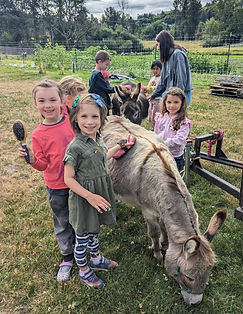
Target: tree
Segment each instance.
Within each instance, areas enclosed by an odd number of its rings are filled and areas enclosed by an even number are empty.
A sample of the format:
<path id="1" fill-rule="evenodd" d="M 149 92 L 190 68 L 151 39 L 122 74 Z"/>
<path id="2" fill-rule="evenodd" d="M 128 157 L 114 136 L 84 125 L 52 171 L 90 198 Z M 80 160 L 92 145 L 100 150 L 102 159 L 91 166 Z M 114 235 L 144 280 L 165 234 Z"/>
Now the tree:
<path id="1" fill-rule="evenodd" d="M 222 31 L 222 25 L 219 21 L 214 19 L 214 17 L 213 17 L 209 19 L 211 20 L 207 20 L 205 24 L 205 28 L 203 36 L 203 38 L 205 41 L 204 46 L 218 46 L 222 44 L 223 44 L 222 35 L 221 37 Z"/>
<path id="2" fill-rule="evenodd" d="M 18 0 L 14 1 L 10 1 L 0 0 L 0 34 L 5 32 L 5 36 L 1 37 L 1 38 L 6 40 L 8 38 L 18 42 L 30 41 L 32 36 L 34 32 L 33 27 L 33 21 L 32 17 L 28 14 L 26 5 L 22 2 Z M 8 32 L 8 37 L 7 35 Z"/>
<path id="3" fill-rule="evenodd" d="M 220 22 L 216 20 L 212 17 L 212 18 L 209 19 L 211 20 L 207 20 L 205 24 L 205 28 L 204 33 L 205 31 L 205 35 L 212 36 L 216 36 L 220 34 L 221 26 Z"/>
<path id="4" fill-rule="evenodd" d="M 199 22 L 198 26 L 195 33 L 195 38 L 198 39 L 202 39 L 203 37 L 203 35 L 205 31 L 205 23 L 201 21 L 202 22 Z"/>
<path id="5" fill-rule="evenodd" d="M 128 0 L 117 0 L 118 7 L 120 8 L 120 11 L 124 13 L 124 15 L 129 7 Z"/>
<path id="6" fill-rule="evenodd" d="M 201 1 L 199 0 L 174 0 L 173 4 L 175 11 L 175 37 L 185 38 L 191 38 L 195 36 L 195 32 L 200 19 L 201 7 Z"/>
<path id="7" fill-rule="evenodd" d="M 228 35 L 231 32 L 235 33 L 242 34 L 243 30 L 243 11 L 242 0 L 213 0 L 212 4 L 214 13 L 215 15 L 215 19 L 217 20 L 223 25 L 224 33 Z"/>
<path id="8" fill-rule="evenodd" d="M 168 29 L 167 25 L 162 21 L 160 20 L 158 20 L 150 24 L 143 28 L 142 32 L 141 33 L 142 38 L 146 40 L 155 40 L 156 35 L 161 31 L 165 29 Z"/>
<path id="9" fill-rule="evenodd" d="M 102 18 L 101 19 L 102 23 L 108 24 L 107 25 L 107 26 L 113 28 L 111 29 L 115 30 L 117 24 L 120 24 L 121 17 L 120 12 L 116 11 L 113 7 L 109 7 L 105 9 L 104 14 L 102 14 Z"/>
<path id="10" fill-rule="evenodd" d="M 88 31 L 87 22 L 87 10 L 84 5 L 85 0 L 53 0 L 53 6 L 55 19 L 55 23 L 53 26 L 54 31 L 58 34 L 57 38 L 62 41 L 65 41 L 66 46 L 72 45 L 76 43 L 83 37 L 85 37 L 86 32 Z"/>

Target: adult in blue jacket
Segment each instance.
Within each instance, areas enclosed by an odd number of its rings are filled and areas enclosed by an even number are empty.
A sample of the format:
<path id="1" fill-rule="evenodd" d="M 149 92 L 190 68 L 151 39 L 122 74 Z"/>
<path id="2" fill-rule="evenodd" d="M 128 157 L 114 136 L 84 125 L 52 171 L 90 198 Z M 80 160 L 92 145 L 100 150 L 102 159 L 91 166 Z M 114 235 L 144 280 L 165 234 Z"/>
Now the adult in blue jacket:
<path id="1" fill-rule="evenodd" d="M 163 29 L 156 37 L 156 42 L 157 48 L 160 52 L 160 59 L 163 65 L 161 73 L 161 77 L 159 82 L 156 88 L 152 94 L 151 94 L 150 98 L 154 98 L 162 96 L 169 87 L 178 87 L 182 89 L 185 93 L 187 100 L 187 105 L 188 107 L 190 102 L 191 96 L 191 91 L 193 88 L 192 84 L 190 67 L 188 59 L 186 53 L 186 49 L 178 44 L 175 44 L 173 36 L 169 33 Z"/>

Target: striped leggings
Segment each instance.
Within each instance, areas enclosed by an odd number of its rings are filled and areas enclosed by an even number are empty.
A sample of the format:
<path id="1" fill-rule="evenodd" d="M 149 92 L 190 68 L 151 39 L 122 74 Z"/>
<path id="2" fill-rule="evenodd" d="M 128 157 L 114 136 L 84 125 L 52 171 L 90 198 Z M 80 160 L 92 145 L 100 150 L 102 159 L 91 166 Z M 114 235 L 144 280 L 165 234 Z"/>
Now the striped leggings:
<path id="1" fill-rule="evenodd" d="M 90 253 L 91 258 L 96 258 L 99 254 L 99 242 L 98 233 L 87 233 L 77 234 L 76 232 L 76 241 L 74 251 L 74 256 L 77 264 L 79 268 L 83 268 L 87 266 L 87 249 Z"/>

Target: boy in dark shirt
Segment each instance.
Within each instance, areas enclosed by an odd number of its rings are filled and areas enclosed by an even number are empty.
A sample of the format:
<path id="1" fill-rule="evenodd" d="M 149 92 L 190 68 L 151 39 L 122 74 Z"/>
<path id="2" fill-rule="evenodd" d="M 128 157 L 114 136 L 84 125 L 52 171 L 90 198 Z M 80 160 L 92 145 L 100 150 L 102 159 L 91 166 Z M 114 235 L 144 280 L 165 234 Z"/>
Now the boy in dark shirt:
<path id="1" fill-rule="evenodd" d="M 109 114 L 109 110 L 111 107 L 111 102 L 109 94 L 114 93 L 115 93 L 115 88 L 110 86 L 109 81 L 106 81 L 101 71 L 105 71 L 108 67 L 110 63 L 111 59 L 109 53 L 103 50 L 101 50 L 97 52 L 95 57 L 96 65 L 95 69 L 91 72 L 91 75 L 89 79 L 89 88 L 88 92 L 100 95 L 103 99 L 107 107 Z M 127 89 L 126 86 L 121 87 L 123 90 Z"/>

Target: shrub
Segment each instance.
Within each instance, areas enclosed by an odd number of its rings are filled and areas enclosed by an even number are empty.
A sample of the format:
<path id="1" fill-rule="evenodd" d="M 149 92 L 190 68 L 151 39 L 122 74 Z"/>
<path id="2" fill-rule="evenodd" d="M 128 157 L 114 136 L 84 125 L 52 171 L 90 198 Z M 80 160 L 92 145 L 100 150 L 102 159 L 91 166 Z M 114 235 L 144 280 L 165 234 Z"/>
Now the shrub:
<path id="1" fill-rule="evenodd" d="M 68 52 L 67 52 L 65 47 L 61 45 L 55 44 L 55 46 L 52 46 L 51 42 L 49 42 L 43 47 L 37 43 L 36 48 L 36 49 L 34 53 L 34 60 L 35 64 L 39 71 L 39 73 L 43 73 L 42 74 L 46 72 L 46 70 L 58 69 L 60 74 L 64 74 L 64 69 L 70 69 L 72 60 L 72 56 L 73 55 Z"/>
<path id="2" fill-rule="evenodd" d="M 216 61 L 212 60 L 210 55 L 208 54 L 203 54 L 188 52 L 188 57 L 190 65 L 191 70 L 192 72 L 203 73 L 212 73 L 212 72 L 221 74 L 226 73 L 230 73 L 232 69 L 232 66 L 228 65 L 227 64 L 226 60 L 218 60 Z"/>
<path id="3" fill-rule="evenodd" d="M 190 67 L 192 72 L 205 73 L 209 73 L 213 71 L 213 64 L 212 62 L 207 55 L 201 54 L 196 54 L 188 52 L 188 60 L 189 58 Z"/>

